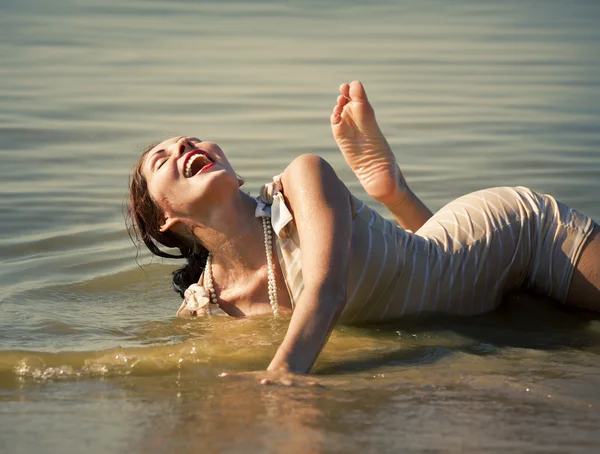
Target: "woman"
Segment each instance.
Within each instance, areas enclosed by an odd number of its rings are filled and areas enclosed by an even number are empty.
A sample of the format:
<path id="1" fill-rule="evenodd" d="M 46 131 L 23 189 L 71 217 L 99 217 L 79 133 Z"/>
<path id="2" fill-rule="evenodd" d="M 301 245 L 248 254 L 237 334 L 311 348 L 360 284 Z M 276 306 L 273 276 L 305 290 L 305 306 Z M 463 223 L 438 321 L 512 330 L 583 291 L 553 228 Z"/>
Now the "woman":
<path id="1" fill-rule="evenodd" d="M 343 84 L 331 117 L 332 132 L 344 157 L 369 195 L 384 204 L 394 215 L 400 227 L 390 223 L 352 196 L 325 161 L 311 154 L 298 157 L 255 199 L 239 189 L 241 183 L 218 145 L 187 137 L 171 138 L 145 152 L 133 172 L 130 197 L 132 217 L 143 241 L 154 254 L 170 257 L 157 246 L 178 247 L 189 264 L 174 274 L 174 286 L 185 298 L 178 316 L 194 316 L 221 311 L 233 316 L 291 312 L 288 332 L 265 373 L 269 380 L 280 380 L 289 373 L 309 373 L 335 322 L 381 321 L 421 312 L 440 312 L 469 315 L 493 310 L 507 292 L 526 287 L 564 303 L 600 310 L 600 228 L 594 221 L 547 196 L 524 188 L 496 188 L 477 192 L 457 199 L 433 215 L 409 188 L 378 125 L 361 83 Z"/>

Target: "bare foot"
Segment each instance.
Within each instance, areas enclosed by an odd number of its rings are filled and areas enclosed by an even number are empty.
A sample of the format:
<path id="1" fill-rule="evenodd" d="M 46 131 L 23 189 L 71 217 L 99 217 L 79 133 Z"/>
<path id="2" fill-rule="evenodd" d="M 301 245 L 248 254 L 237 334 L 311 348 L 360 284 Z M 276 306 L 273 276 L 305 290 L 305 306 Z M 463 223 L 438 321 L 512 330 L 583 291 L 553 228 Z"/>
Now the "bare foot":
<path id="1" fill-rule="evenodd" d="M 354 81 L 349 84 L 344 83 L 340 87 L 340 94 L 331 116 L 331 124 L 334 137 L 346 161 L 357 177 L 364 189 L 371 197 L 389 207 L 397 205 L 403 201 L 409 189 L 392 152 L 376 121 L 374 111 L 367 98 L 364 88 L 360 82 Z"/>

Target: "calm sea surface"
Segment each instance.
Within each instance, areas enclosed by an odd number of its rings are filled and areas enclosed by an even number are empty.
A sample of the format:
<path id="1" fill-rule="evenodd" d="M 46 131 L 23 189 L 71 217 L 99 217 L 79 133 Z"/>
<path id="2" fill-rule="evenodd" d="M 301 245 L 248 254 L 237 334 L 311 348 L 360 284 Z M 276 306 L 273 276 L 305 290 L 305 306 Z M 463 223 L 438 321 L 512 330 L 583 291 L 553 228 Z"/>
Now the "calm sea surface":
<path id="1" fill-rule="evenodd" d="M 327 123 L 340 82 L 359 79 L 365 83 L 381 124 L 413 189 L 435 210 L 459 195 L 491 185 L 525 185 L 550 194 L 600 220 L 600 3 L 595 0 L 551 1 L 322 1 L 0 0 L 0 451 L 8 453 L 53 452 L 306 453 L 421 452 L 596 452 L 600 451 L 600 318 L 567 311 L 527 297 L 515 297 L 496 314 L 469 320 L 408 320 L 392 326 L 336 328 L 315 369 L 321 387 L 261 387 L 249 378 L 221 379 L 218 373 L 264 369 L 286 330 L 286 321 L 269 318 L 178 321 L 173 315 L 181 302 L 170 287 L 170 273 L 177 265 L 138 254 L 126 233 L 122 212 L 129 172 L 144 145 L 171 135 L 192 135 L 221 144 L 252 194 L 301 152 L 324 156 L 358 197 L 366 197 L 338 154 Z"/>

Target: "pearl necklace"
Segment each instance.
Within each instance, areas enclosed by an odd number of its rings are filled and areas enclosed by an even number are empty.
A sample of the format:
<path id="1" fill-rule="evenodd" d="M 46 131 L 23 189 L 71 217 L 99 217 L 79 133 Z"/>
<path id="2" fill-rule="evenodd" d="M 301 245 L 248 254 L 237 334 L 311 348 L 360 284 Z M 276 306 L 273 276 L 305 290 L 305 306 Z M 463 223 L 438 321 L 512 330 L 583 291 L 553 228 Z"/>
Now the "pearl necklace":
<path id="1" fill-rule="evenodd" d="M 277 289 L 275 275 L 275 266 L 273 261 L 272 244 L 273 239 L 271 222 L 269 217 L 261 217 L 263 228 L 265 249 L 268 269 L 268 288 L 269 300 L 274 316 L 279 316 Z M 205 267 L 205 280 L 204 285 L 208 292 L 210 301 L 213 304 L 218 305 L 218 300 L 214 288 L 214 283 L 212 273 L 212 256 L 209 252 Z M 211 314 L 210 304 L 205 307 L 207 315 Z"/>

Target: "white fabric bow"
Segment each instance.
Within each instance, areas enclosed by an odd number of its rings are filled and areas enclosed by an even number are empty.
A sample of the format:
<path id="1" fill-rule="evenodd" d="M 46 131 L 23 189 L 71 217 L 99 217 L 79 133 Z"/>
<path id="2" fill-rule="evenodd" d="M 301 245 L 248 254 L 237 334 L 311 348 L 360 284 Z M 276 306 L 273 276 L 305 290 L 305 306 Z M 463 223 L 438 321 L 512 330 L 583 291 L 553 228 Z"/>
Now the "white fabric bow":
<path id="1" fill-rule="evenodd" d="M 209 315 L 208 311 L 209 309 L 210 299 L 208 291 L 202 286 L 198 284 L 191 284 L 184 294 L 184 300 L 177 313 L 177 317 L 188 317 Z"/>

